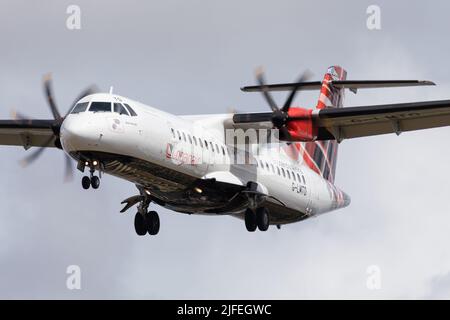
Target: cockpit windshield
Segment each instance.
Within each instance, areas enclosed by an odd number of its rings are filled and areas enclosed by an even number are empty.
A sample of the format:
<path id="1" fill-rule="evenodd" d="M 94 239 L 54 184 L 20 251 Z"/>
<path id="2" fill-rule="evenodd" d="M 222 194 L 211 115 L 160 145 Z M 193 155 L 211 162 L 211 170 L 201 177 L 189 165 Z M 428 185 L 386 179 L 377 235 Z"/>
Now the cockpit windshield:
<path id="1" fill-rule="evenodd" d="M 73 114 L 76 113 L 80 113 L 86 111 L 88 104 L 88 102 L 82 102 L 84 103 L 79 103 L 75 105 L 76 106 L 72 109 L 71 113 Z"/>
<path id="2" fill-rule="evenodd" d="M 94 112 L 111 112 L 111 102 L 92 102 L 89 108 L 89 111 Z"/>
<path id="3" fill-rule="evenodd" d="M 129 114 L 122 104 L 120 103 L 114 103 L 114 112 L 125 115 L 129 115 Z"/>
<path id="4" fill-rule="evenodd" d="M 136 112 L 127 104 L 117 103 L 119 102 L 114 102 L 94 101 L 96 102 L 91 102 L 90 107 L 89 102 L 85 102 L 77 103 L 74 107 L 70 113 L 74 114 L 81 113 L 86 111 L 95 112 L 113 112 L 117 113 L 121 115 L 132 116 L 137 116 Z M 88 105 L 89 109 L 87 111 Z"/>

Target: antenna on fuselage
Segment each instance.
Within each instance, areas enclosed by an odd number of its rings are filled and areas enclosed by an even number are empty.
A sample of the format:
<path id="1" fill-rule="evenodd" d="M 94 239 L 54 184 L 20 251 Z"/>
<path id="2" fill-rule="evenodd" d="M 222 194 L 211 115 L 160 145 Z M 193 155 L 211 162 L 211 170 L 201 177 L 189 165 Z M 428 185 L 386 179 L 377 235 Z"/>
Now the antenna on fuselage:
<path id="1" fill-rule="evenodd" d="M 110 86 L 109 94 L 113 94 L 113 86 Z"/>

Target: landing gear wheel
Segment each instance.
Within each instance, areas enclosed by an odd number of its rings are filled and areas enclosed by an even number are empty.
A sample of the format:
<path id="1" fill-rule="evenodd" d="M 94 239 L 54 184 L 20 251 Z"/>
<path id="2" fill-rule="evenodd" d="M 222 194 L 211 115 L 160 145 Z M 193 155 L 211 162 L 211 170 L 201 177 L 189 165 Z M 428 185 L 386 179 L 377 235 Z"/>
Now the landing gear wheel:
<path id="1" fill-rule="evenodd" d="M 150 235 L 154 235 L 158 234 L 160 227 L 160 222 L 158 214 L 154 211 L 149 211 L 146 216 L 146 220 L 147 230 Z"/>
<path id="2" fill-rule="evenodd" d="M 141 213 L 137 212 L 134 220 L 134 224 L 136 233 L 140 236 L 144 236 L 147 232 L 147 228 L 146 221 L 144 217 Z"/>
<path id="3" fill-rule="evenodd" d="M 83 176 L 82 181 L 81 180 L 83 189 L 89 189 L 89 188 L 91 184 L 91 179 L 87 176 Z"/>
<path id="4" fill-rule="evenodd" d="M 268 209 L 264 207 L 261 207 L 256 210 L 256 220 L 258 228 L 261 231 L 265 231 L 268 229 L 269 225 L 269 213 Z"/>
<path id="5" fill-rule="evenodd" d="M 256 215 L 252 210 L 248 208 L 245 213 L 245 224 L 247 231 L 252 232 L 254 232 L 255 231 L 257 227 Z"/>
<path id="6" fill-rule="evenodd" d="M 100 180 L 98 176 L 94 176 L 90 179 L 91 181 L 91 185 L 93 189 L 98 189 L 100 185 Z"/>

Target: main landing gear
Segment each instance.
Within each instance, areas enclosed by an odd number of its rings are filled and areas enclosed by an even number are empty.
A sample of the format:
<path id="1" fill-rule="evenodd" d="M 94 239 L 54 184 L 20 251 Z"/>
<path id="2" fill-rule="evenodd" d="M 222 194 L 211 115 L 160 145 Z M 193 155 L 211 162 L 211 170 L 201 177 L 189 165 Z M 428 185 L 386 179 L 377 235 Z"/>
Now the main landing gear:
<path id="1" fill-rule="evenodd" d="M 148 196 L 142 196 L 141 200 L 138 206 L 138 211 L 135 216 L 134 223 L 135 230 L 138 235 L 141 236 L 145 235 L 147 232 L 151 235 L 155 235 L 158 234 L 160 227 L 160 221 L 159 216 L 156 211 L 148 211 L 148 208 L 151 201 Z"/>
<path id="2" fill-rule="evenodd" d="M 98 161 L 95 160 L 91 162 L 87 161 L 85 162 L 85 166 L 89 166 L 90 168 L 90 176 L 84 176 L 81 181 L 83 189 L 88 189 L 91 187 L 94 189 L 98 189 L 100 185 L 100 179 L 101 175 L 100 164 Z M 95 172 L 97 166 L 99 169 L 99 176 L 95 176 Z"/>
<path id="3" fill-rule="evenodd" d="M 139 212 L 136 213 L 134 223 L 136 233 L 140 236 L 144 236 L 147 232 L 151 235 L 155 235 L 159 232 L 160 226 L 160 222 L 159 217 L 156 211 L 149 211 L 149 212 L 144 214 L 144 215 Z"/>
<path id="4" fill-rule="evenodd" d="M 155 211 L 148 211 L 151 200 L 150 193 L 143 188 L 144 187 L 137 186 L 139 190 L 140 194 L 135 196 L 130 197 L 121 202 L 127 205 L 120 211 L 123 213 L 136 204 L 138 204 L 138 210 L 135 216 L 134 223 L 135 231 L 139 236 L 143 236 L 146 234 L 154 235 L 158 234 L 160 227 L 160 221 L 158 213 Z"/>
<path id="5" fill-rule="evenodd" d="M 259 207 L 255 210 L 249 209 L 251 208 L 246 209 L 245 216 L 245 224 L 247 231 L 252 232 L 254 232 L 257 228 L 261 231 L 267 231 L 269 226 L 270 221 L 269 220 L 269 212 L 267 208 L 263 207 Z"/>

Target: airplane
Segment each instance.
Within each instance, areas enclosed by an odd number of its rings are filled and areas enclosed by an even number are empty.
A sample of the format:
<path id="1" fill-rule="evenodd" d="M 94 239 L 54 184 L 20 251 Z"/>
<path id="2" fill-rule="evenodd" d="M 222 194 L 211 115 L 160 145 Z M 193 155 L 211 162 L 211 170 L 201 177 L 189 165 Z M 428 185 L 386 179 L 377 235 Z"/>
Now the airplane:
<path id="1" fill-rule="evenodd" d="M 71 177 L 71 160 L 75 160 L 79 171 L 86 172 L 81 181 L 83 189 L 98 189 L 103 174 L 109 174 L 134 183 L 138 190 L 137 194 L 122 201 L 124 213 L 137 204 L 134 226 L 137 235 L 157 235 L 160 229 L 160 220 L 157 212 L 148 208 L 153 203 L 183 214 L 226 215 L 242 219 L 248 232 L 265 231 L 272 225 L 280 229 L 281 225 L 297 222 L 345 207 L 350 204 L 350 197 L 334 184 L 339 143 L 346 139 L 432 128 L 450 125 L 450 100 L 349 107 L 343 108 L 344 93 L 347 89 L 354 93 L 360 89 L 375 88 L 436 85 L 431 81 L 408 80 L 347 80 L 347 72 L 340 66 L 328 67 L 322 81 L 308 81 L 310 75 L 305 71 L 295 83 L 267 84 L 262 70 L 256 73 L 257 85 L 240 88 L 245 92 L 260 92 L 270 107 L 270 112 L 212 114 L 198 115 L 174 115 L 113 93 L 98 93 L 91 87 L 82 92 L 65 115 L 61 115 L 55 103 L 50 77 L 44 77 L 45 94 L 54 119 L 30 119 L 18 113 L 12 120 L 0 120 L 0 145 L 39 147 L 22 161 L 26 165 L 37 159 L 46 148 L 57 148 L 64 151 L 66 158 L 66 176 Z M 291 106 L 298 91 L 318 90 L 320 94 L 316 107 L 311 109 Z M 280 108 L 270 94 L 274 91 L 288 91 L 288 97 Z"/>

